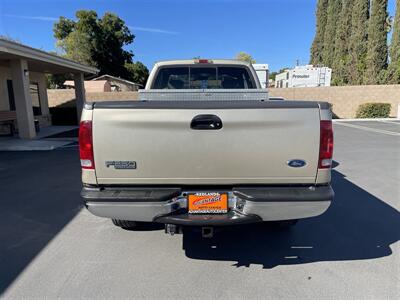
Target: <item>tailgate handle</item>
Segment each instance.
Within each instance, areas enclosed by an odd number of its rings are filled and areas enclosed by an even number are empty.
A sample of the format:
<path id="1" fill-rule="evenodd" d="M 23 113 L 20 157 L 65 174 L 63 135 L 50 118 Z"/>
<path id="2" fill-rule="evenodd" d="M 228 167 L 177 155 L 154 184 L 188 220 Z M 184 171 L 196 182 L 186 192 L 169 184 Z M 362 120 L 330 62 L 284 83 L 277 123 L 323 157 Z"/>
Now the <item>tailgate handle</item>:
<path id="1" fill-rule="evenodd" d="M 217 116 L 215 115 L 205 114 L 203 115 L 198 115 L 193 118 L 190 125 L 192 130 L 218 130 L 222 128 L 223 126 L 221 119 Z"/>

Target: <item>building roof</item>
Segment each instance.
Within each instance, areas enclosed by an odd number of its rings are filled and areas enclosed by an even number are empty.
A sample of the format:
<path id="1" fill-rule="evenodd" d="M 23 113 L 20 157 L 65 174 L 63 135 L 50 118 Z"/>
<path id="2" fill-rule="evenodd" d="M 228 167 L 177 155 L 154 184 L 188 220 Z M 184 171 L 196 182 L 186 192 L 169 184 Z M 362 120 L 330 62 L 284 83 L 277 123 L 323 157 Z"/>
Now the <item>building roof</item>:
<path id="1" fill-rule="evenodd" d="M 91 81 L 107 80 L 107 78 L 109 78 L 115 81 L 118 81 L 137 86 L 141 86 L 143 85 L 134 82 L 117 77 L 110 75 L 107 74 L 91 79 Z"/>
<path id="2" fill-rule="evenodd" d="M 96 68 L 81 64 L 72 60 L 67 59 L 54 54 L 49 53 L 45 51 L 34 48 L 2 38 L 0 38 L 0 60 L 22 59 L 26 59 L 30 70 L 39 72 L 50 73 L 68 73 L 81 72 L 91 74 L 96 74 L 100 71 Z"/>

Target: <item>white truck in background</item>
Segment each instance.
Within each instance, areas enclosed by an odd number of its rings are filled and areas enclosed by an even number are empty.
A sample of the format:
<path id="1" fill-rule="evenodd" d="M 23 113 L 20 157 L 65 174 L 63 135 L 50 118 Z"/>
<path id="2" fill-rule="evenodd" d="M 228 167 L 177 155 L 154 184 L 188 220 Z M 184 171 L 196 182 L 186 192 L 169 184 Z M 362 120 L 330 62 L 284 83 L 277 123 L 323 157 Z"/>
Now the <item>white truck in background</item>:
<path id="1" fill-rule="evenodd" d="M 239 225 L 256 222 L 279 221 L 292 226 L 298 219 L 316 216 L 326 211 L 332 201 L 334 193 L 330 185 L 333 145 L 333 137 L 330 106 L 324 102 L 294 101 L 269 101 L 267 91 L 262 89 L 254 69 L 250 64 L 241 61 L 200 59 L 196 60 L 168 61 L 156 63 L 151 73 L 145 89 L 140 91 L 140 101 L 106 102 L 87 103 L 83 110 L 79 135 L 83 188 L 81 194 L 89 211 L 97 216 L 112 219 L 115 225 L 125 228 L 131 228 L 147 222 L 165 223 L 166 232 L 175 233 L 183 226 L 200 226 L 204 236 L 211 236 L 215 226 Z"/>

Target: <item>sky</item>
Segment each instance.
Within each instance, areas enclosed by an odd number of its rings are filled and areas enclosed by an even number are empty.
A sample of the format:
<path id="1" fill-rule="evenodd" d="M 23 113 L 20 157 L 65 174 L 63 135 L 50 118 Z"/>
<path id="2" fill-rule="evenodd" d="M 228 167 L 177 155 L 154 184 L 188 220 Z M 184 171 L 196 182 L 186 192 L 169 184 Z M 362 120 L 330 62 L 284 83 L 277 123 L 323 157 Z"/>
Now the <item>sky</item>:
<path id="1" fill-rule="evenodd" d="M 17 40 L 27 45 L 48 51 L 54 51 L 56 47 L 52 29 L 55 21 L 61 16 L 74 19 L 76 11 L 82 9 L 96 10 L 100 17 L 106 12 L 113 12 L 125 21 L 135 36 L 134 44 L 125 47 L 134 52 L 134 61 L 140 61 L 150 68 L 157 60 L 191 58 L 199 56 L 203 58 L 233 58 L 239 51 L 244 51 L 252 55 L 258 63 L 268 63 L 271 71 L 294 66 L 298 60 L 300 64 L 307 64 L 309 60 L 309 51 L 315 32 L 315 10 L 317 0 L 130 0 L 0 0 L 0 34 Z M 394 16 L 395 0 L 389 0 L 389 14 Z"/>

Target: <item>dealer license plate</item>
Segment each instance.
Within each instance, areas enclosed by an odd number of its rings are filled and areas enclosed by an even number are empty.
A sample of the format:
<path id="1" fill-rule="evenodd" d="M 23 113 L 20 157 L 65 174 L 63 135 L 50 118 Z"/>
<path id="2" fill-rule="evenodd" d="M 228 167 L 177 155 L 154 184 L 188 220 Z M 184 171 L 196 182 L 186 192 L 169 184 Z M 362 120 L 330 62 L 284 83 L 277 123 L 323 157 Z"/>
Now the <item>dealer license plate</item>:
<path id="1" fill-rule="evenodd" d="M 201 192 L 188 195 L 188 209 L 189 213 L 194 214 L 219 214 L 228 212 L 228 195 L 224 193 L 208 192 Z"/>

